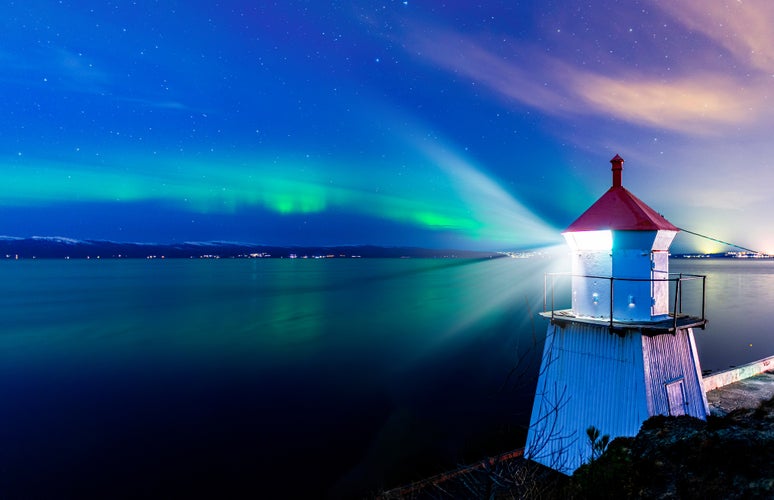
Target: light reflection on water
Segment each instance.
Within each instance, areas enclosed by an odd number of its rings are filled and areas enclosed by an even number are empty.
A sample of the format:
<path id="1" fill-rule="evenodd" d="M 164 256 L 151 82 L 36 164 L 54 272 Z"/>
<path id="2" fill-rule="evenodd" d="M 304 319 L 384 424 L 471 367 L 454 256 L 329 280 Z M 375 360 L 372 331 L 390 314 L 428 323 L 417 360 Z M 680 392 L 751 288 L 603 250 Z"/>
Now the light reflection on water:
<path id="1" fill-rule="evenodd" d="M 516 446 L 528 416 L 535 365 L 527 362 L 508 380 L 517 359 L 539 352 L 546 325 L 537 315 L 543 304 L 543 273 L 566 271 L 570 262 L 563 256 L 558 259 L 420 260 L 21 261 L 0 263 L 0 270 L 7 292 L 0 302 L 0 399 L 0 484 L 35 492 L 35 471 L 57 478 L 63 490 L 79 494 L 104 491 L 107 485 L 138 477 L 164 491 L 185 484 L 201 492 L 210 487 L 221 492 L 224 483 L 265 494 L 267 481 L 292 480 L 300 456 L 317 464 L 308 472 L 310 493 L 358 494 Z M 774 296 L 774 262 L 672 261 L 671 271 L 707 274 L 707 329 L 696 334 L 704 369 L 720 369 L 774 354 L 765 314 Z M 76 465 L 92 469 L 99 478 L 86 484 Z"/>

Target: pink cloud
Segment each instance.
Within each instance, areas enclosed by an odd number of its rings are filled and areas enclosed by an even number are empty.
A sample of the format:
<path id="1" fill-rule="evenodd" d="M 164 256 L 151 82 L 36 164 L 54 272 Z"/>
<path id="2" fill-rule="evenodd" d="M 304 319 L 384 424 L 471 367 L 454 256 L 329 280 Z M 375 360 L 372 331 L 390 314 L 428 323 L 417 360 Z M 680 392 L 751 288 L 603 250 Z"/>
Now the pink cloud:
<path id="1" fill-rule="evenodd" d="M 774 3 L 769 0 L 741 0 L 722 2 L 699 0 L 671 0 L 666 2 L 653 2 L 654 5 L 691 30 L 699 32 L 727 50 L 739 61 L 743 62 L 756 69 L 768 72 L 774 71 L 774 8 Z"/>
<path id="2" fill-rule="evenodd" d="M 632 124 L 701 135 L 721 134 L 729 127 L 745 126 L 758 118 L 757 104 L 764 99 L 769 87 L 757 79 L 741 81 L 739 77 L 716 72 L 688 74 L 667 80 L 651 77 L 644 69 L 630 70 L 623 68 L 612 76 L 601 74 L 548 55 L 533 47 L 513 45 L 493 51 L 476 38 L 458 33 L 426 28 L 412 31 L 407 45 L 414 55 L 434 66 L 458 76 L 470 79 L 472 84 L 484 87 L 492 94 L 510 104 L 526 105 L 554 115 L 587 115 L 610 116 Z"/>

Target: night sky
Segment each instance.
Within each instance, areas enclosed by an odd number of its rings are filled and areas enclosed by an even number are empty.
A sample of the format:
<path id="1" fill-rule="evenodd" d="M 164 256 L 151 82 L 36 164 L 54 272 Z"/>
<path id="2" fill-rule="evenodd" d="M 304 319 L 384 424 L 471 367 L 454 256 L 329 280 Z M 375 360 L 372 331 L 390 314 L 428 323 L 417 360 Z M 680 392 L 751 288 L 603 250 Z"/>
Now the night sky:
<path id="1" fill-rule="evenodd" d="M 269 244 L 367 244 L 497 249 L 540 246 L 562 242 L 560 232 L 610 187 L 610 160 L 616 153 L 625 158 L 623 184 L 677 226 L 764 251 L 774 252 L 774 167 L 774 4 L 768 0 L 709 2 L 701 0 L 639 1 L 444 2 L 438 1 L 325 2 L 165 1 L 23 1 L 3 3 L 0 48 L 0 234 L 15 236 L 53 235 L 77 238 L 164 242 L 224 240 Z M 722 247 L 683 233 L 675 244 L 707 252 Z"/>

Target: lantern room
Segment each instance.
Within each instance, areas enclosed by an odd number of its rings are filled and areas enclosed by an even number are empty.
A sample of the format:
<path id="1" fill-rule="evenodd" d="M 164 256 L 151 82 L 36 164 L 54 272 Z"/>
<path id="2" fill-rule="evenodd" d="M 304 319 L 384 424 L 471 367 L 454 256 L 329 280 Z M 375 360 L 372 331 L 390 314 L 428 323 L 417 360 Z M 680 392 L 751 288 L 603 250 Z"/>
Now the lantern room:
<path id="1" fill-rule="evenodd" d="M 617 155 L 612 160 L 613 183 L 607 192 L 569 226 L 563 234 L 572 252 L 572 311 L 575 316 L 623 321 L 647 321 L 665 319 L 669 313 L 669 288 L 666 280 L 668 276 L 668 249 L 679 229 L 622 186 L 623 159 Z"/>

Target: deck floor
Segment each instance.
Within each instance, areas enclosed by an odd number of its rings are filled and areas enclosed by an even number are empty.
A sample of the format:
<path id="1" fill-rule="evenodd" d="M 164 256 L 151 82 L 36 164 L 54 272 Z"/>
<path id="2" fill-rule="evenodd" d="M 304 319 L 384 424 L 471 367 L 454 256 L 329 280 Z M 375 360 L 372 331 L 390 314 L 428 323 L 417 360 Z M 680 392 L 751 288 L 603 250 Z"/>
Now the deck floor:
<path id="1" fill-rule="evenodd" d="M 706 319 L 684 314 L 678 314 L 676 321 L 673 315 L 666 319 L 655 321 L 613 321 L 611 326 L 610 319 L 599 319 L 575 316 L 570 309 L 562 310 L 548 311 L 540 313 L 543 317 L 550 319 L 554 323 L 561 325 L 572 322 L 612 327 L 613 331 L 639 331 L 646 335 L 654 335 L 664 333 L 673 333 L 675 329 L 698 328 L 704 328 L 707 322 Z"/>

